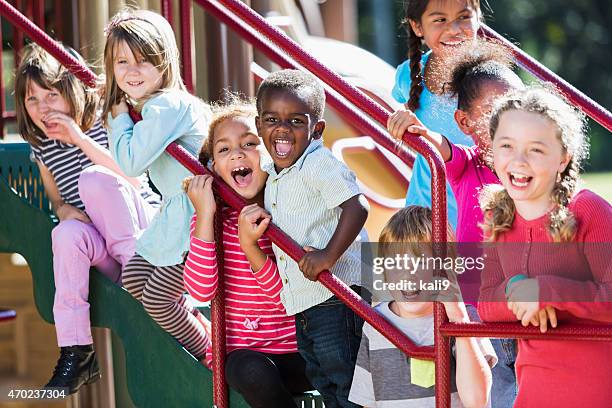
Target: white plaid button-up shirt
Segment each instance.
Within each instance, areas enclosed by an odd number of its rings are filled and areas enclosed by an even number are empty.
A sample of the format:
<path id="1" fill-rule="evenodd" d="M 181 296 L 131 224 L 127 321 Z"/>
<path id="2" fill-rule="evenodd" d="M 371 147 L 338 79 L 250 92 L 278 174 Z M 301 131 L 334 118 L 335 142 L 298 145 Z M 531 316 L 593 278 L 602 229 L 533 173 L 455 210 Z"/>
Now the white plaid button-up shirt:
<path id="1" fill-rule="evenodd" d="M 345 164 L 334 158 L 331 152 L 323 146 L 322 140 L 313 140 L 297 162 L 277 173 L 272 162 L 262 165 L 269 174 L 265 190 L 265 207 L 271 213 L 273 222 L 302 246 L 309 246 L 320 249 L 325 249 L 336 229 L 342 210 L 339 206 L 349 199 L 361 193 L 354 174 Z M 275 245 L 272 246 L 283 283 L 281 299 L 289 315 L 301 312 L 330 298 L 333 294 L 321 284 L 307 279 L 298 268 L 298 264 Z M 364 229 L 336 263 L 331 272 L 349 286 L 360 284 L 361 268 L 361 258 L 360 243 L 367 241 L 367 233 Z"/>

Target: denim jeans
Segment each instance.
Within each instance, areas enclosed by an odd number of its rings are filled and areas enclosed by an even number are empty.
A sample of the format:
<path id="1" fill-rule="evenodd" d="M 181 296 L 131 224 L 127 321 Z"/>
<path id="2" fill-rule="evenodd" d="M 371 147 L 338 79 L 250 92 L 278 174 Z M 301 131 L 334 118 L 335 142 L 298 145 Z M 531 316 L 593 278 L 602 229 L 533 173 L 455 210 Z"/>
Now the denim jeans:
<path id="1" fill-rule="evenodd" d="M 306 376 L 323 397 L 326 408 L 348 407 L 355 408 L 360 407 L 348 401 L 348 396 L 352 381 L 356 359 L 361 339 L 362 328 L 364 321 L 334 296 L 326 301 L 308 309 L 296 315 L 296 329 L 298 348 L 306 363 Z"/>
<path id="2" fill-rule="evenodd" d="M 515 368 L 515 364 L 517 349 L 517 341 L 514 339 L 496 339 L 492 338 L 491 342 L 498 357 L 498 363 L 492 370 L 492 378 L 493 380 L 491 392 L 491 408 L 512 408 L 517 394 L 517 388 Z"/>
<path id="3" fill-rule="evenodd" d="M 517 394 L 517 386 L 515 368 L 515 364 L 517 349 L 517 341 L 514 339 L 501 339 L 491 338 L 490 340 L 498 359 L 498 363 L 492 369 L 491 408 L 512 408 Z M 471 320 L 479 323 L 481 320 L 474 305 L 466 304 L 466 307 Z"/>

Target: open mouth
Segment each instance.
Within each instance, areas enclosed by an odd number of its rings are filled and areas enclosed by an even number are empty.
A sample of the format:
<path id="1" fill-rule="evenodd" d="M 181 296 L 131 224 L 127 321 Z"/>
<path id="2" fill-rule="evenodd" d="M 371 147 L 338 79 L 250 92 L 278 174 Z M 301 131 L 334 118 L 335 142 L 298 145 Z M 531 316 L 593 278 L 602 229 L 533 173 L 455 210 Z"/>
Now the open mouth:
<path id="1" fill-rule="evenodd" d="M 461 39 L 456 39 L 454 40 L 442 41 L 439 43 L 446 47 L 457 47 L 463 44 L 465 40 Z"/>
<path id="2" fill-rule="evenodd" d="M 136 87 L 141 85 L 145 82 L 143 81 L 127 81 L 127 83 L 129 86 Z"/>
<path id="3" fill-rule="evenodd" d="M 275 154 L 278 158 L 283 159 L 288 157 L 293 147 L 293 143 L 286 139 L 276 139 L 273 143 L 274 150 Z"/>
<path id="4" fill-rule="evenodd" d="M 534 178 L 520 173 L 514 173 L 512 172 L 508 174 L 509 176 L 510 181 L 513 186 L 519 188 L 524 188 L 528 186 L 531 181 Z"/>
<path id="5" fill-rule="evenodd" d="M 231 171 L 231 175 L 238 187 L 244 187 L 248 186 L 251 182 L 253 177 L 252 175 L 253 171 L 252 169 L 247 167 L 242 166 L 236 168 Z"/>
<path id="6" fill-rule="evenodd" d="M 44 125 L 45 130 L 50 131 L 56 129 L 58 126 L 58 124 L 56 123 L 46 121 L 42 121 L 43 127 Z"/>
<path id="7" fill-rule="evenodd" d="M 401 293 L 404 301 L 412 301 L 417 299 L 421 291 L 420 290 L 416 290 L 412 291 L 400 290 Z"/>

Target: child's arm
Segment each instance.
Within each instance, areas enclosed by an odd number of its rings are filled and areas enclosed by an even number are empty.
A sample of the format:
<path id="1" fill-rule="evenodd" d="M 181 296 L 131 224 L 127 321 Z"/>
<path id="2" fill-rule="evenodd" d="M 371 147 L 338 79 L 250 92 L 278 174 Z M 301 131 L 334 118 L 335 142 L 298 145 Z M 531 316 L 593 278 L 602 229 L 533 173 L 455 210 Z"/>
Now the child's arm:
<path id="1" fill-rule="evenodd" d="M 238 232 L 241 248 L 244 252 L 253 272 L 253 275 L 259 284 L 264 294 L 278 307 L 284 311 L 285 310 L 280 297 L 283 285 L 274 259 L 266 255 L 260 247 L 258 242 L 269 225 L 271 218 L 270 214 L 256 204 L 252 204 L 244 207 L 240 214 L 238 221 Z"/>
<path id="2" fill-rule="evenodd" d="M 203 176 L 195 176 L 189 183 L 187 190 L 188 196 L 195 208 L 195 213 L 192 219 L 190 235 L 190 247 L 184 269 L 184 282 L 187 290 L 197 301 L 210 301 L 215 295 L 218 284 L 218 270 L 216 246 L 214 239 L 214 217 L 216 210 L 216 205 L 212 191 L 212 176 L 205 175 Z"/>
<path id="3" fill-rule="evenodd" d="M 271 217 L 269 213 L 255 203 L 244 207 L 239 215 L 238 224 L 238 232 L 241 247 L 253 271 L 258 271 L 262 269 L 268 258 L 264 252 L 260 248 L 257 241 L 264 233 L 270 223 Z"/>
<path id="4" fill-rule="evenodd" d="M 369 340 L 367 332 L 369 324 L 365 323 L 364 328 L 356 361 L 353 378 L 348 398 L 350 402 L 363 406 L 364 408 L 377 406 L 376 397 L 374 391 L 374 385 L 370 365 Z M 379 383 L 385 380 L 378 378 Z"/>
<path id="5" fill-rule="evenodd" d="M 36 160 L 41 176 L 44 188 L 53 210 L 60 222 L 69 219 L 75 219 L 87 223 L 92 223 L 88 216 L 84 212 L 73 206 L 64 202 L 58 188 L 53 176 L 47 167 L 37 160 Z"/>
<path id="6" fill-rule="evenodd" d="M 325 270 L 331 269 L 352 243 L 359 234 L 364 225 L 368 215 L 369 207 L 367 201 L 363 195 L 359 194 L 352 197 L 344 202 L 339 206 L 342 210 L 337 227 L 328 244 L 325 249 L 310 249 L 300 260 L 298 264 L 300 269 L 308 279 L 316 281 L 319 273 Z"/>
<path id="7" fill-rule="evenodd" d="M 122 104 L 116 106 L 116 116 L 109 120 L 109 141 L 111 153 L 125 174 L 134 177 L 141 175 L 164 151 L 169 144 L 187 133 L 194 121 L 190 118 L 191 106 L 174 93 L 165 93 L 148 100 L 142 111 L 142 120 L 135 124 L 125 110 L 126 108 L 118 109 Z"/>
<path id="8" fill-rule="evenodd" d="M 45 116 L 45 121 L 56 124 L 65 131 L 60 136 L 56 137 L 50 136 L 50 138 L 66 143 L 77 146 L 93 163 L 99 165 L 106 167 L 127 180 L 131 184 L 137 188 L 140 188 L 140 182 L 135 178 L 131 178 L 126 176 L 118 165 L 113 159 L 109 151 L 94 140 L 83 133 L 72 117 L 60 112 L 54 111 Z"/>
<path id="9" fill-rule="evenodd" d="M 456 382 L 459 396 L 463 404 L 466 408 L 475 407 L 483 407 L 487 405 L 490 388 L 492 383 L 491 370 L 484 355 L 481 346 L 477 343 L 482 340 L 471 337 L 458 337 L 455 341 L 456 350 L 455 351 L 457 365 L 456 368 Z M 464 304 L 459 302 L 443 302 L 449 321 L 453 323 L 466 323 L 470 322 L 466 309 Z"/>
<path id="10" fill-rule="evenodd" d="M 425 127 L 422 123 L 412 111 L 405 109 L 407 110 L 399 110 L 390 115 L 387 124 L 387 128 L 390 134 L 395 138 L 402 141 L 403 136 L 406 131 L 422 136 L 428 140 L 440 153 L 445 163 L 451 159 L 451 148 L 450 143 L 445 137 L 438 133 L 432 131 Z"/>
<path id="11" fill-rule="evenodd" d="M 485 267 L 481 274 L 481 281 L 480 294 L 478 302 L 478 313 L 483 321 L 514 322 L 516 319 L 515 315 L 508 309 L 505 289 L 510 279 L 505 277 L 502 266 L 499 260 L 499 256 L 497 250 L 494 246 L 486 246 L 484 249 Z"/>
<path id="12" fill-rule="evenodd" d="M 610 261 L 609 246 L 612 241 L 612 232 L 609 227 L 612 222 L 612 206 L 604 199 L 589 191 L 581 191 L 575 198 L 573 211 L 582 229 L 574 244 L 581 249 L 586 263 L 583 268 L 584 274 L 581 278 L 572 279 L 555 273 L 543 274 L 531 279 L 525 279 L 515 282 L 509 289 L 511 301 L 517 300 L 511 305 L 519 317 L 522 315 L 523 324 L 533 315 L 552 308 L 568 312 L 576 317 L 608 323 L 612 322 L 612 265 Z M 527 298 L 531 302 L 519 302 Z"/>

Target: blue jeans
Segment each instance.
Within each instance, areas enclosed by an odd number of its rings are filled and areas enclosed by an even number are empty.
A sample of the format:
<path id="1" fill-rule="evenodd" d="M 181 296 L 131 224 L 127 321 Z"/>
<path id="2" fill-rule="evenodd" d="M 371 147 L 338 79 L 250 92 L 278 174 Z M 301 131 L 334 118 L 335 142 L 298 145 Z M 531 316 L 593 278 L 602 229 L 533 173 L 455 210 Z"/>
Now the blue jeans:
<path id="1" fill-rule="evenodd" d="M 512 408 L 517 394 L 517 388 L 515 368 L 515 364 L 517 349 L 517 341 L 514 339 L 496 339 L 492 338 L 491 342 L 498 357 L 498 363 L 492 370 L 492 378 L 493 380 L 491 392 L 491 408 Z"/>
<path id="2" fill-rule="evenodd" d="M 515 368 L 515 363 L 517 351 L 517 341 L 514 339 L 501 339 L 491 338 L 490 340 L 498 358 L 498 362 L 492 371 L 491 408 L 512 408 L 517 394 L 517 388 Z M 481 321 L 476 309 L 473 305 L 467 303 L 466 307 L 471 320 L 477 322 Z"/>
<path id="3" fill-rule="evenodd" d="M 296 315 L 296 329 L 298 348 L 306 364 L 306 376 L 323 397 L 326 408 L 348 407 L 355 408 L 360 407 L 348 401 L 348 396 L 352 381 L 356 359 L 361 339 L 362 328 L 364 321 L 334 296 L 321 304 L 312 307 Z"/>

